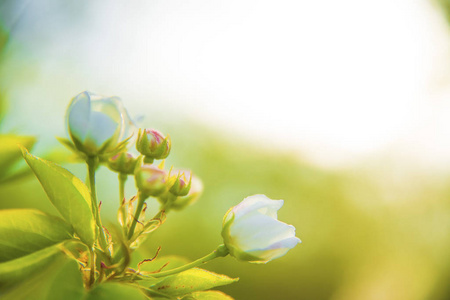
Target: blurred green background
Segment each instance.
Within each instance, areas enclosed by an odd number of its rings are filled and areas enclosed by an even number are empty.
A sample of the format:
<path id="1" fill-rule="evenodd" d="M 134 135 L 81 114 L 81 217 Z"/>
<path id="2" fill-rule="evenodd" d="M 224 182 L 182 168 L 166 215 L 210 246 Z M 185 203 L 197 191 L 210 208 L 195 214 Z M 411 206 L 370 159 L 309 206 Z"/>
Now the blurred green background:
<path id="1" fill-rule="evenodd" d="M 0 46 L 2 50 L 0 58 L 0 115 L 4 118 L 0 128 L 1 132 L 36 136 L 38 141 L 33 153 L 63 162 L 68 155 L 53 137 L 65 135 L 64 114 L 70 98 L 83 90 L 92 89 L 101 94 L 115 93 L 122 98 L 132 115 L 145 114 L 141 127 L 155 127 L 171 135 L 173 142 L 172 152 L 166 164 L 190 169 L 202 179 L 205 188 L 203 196 L 196 204 L 178 212 L 172 212 L 167 221 L 145 246 L 150 256 L 161 245 L 163 255 L 181 255 L 193 260 L 209 252 L 221 243 L 221 220 L 226 211 L 247 196 L 262 193 L 274 199 L 285 199 L 285 204 L 279 213 L 279 219 L 296 227 L 298 236 L 303 242 L 283 257 L 265 265 L 252 265 L 227 258 L 207 264 L 206 269 L 240 278 L 240 282 L 221 289 L 237 299 L 450 299 L 450 168 L 434 169 L 383 152 L 366 159 L 332 168 L 321 166 L 293 147 L 257 143 L 243 135 L 223 131 L 193 117 L 184 115 L 167 103 L 173 94 L 131 92 L 108 84 L 108 80 L 100 78 L 104 70 L 90 69 L 84 57 L 108 61 L 108 52 L 97 45 L 78 47 L 84 41 L 81 36 L 89 33 L 97 13 L 108 16 L 110 12 L 105 2 L 10 1 L 0 0 Z M 55 213 L 36 179 L 29 177 L 0 184 L 0 208 L 33 207 Z M 99 196 L 103 202 L 102 215 L 114 222 L 118 201 L 116 176 L 103 167 L 98 174 Z M 67 163 L 66 167 L 81 178 L 85 178 L 85 166 Z M 131 197 L 136 191 L 130 179 L 127 183 L 127 196 Z M 445 0 L 440 7 L 448 14 L 449 5 Z M 117 45 L 121 44 L 123 33 L 117 33 Z M 127 72 L 127 85 L 135 80 Z M 133 103 L 133 98 L 139 98 L 138 104 Z M 118 23 L 131 21 L 118 19 Z M 146 79 L 139 78 L 140 85 Z M 322 88 L 328 88 L 325 80 Z"/>

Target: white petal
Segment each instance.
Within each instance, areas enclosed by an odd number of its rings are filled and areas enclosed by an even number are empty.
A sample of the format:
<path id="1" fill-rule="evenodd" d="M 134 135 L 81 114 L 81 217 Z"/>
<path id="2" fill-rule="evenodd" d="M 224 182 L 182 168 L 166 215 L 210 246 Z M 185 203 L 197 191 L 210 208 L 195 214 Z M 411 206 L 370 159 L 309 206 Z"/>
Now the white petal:
<path id="1" fill-rule="evenodd" d="M 115 97 L 105 97 L 98 100 L 91 101 L 91 111 L 101 112 L 109 117 L 117 123 L 123 126 L 124 119 L 122 114 L 125 113 L 121 110 L 124 110 L 123 106 L 119 98 Z"/>
<path id="2" fill-rule="evenodd" d="M 292 237 L 285 239 L 273 244 L 270 246 L 264 249 L 257 249 L 250 251 L 246 252 L 254 256 L 259 257 L 263 260 L 267 260 L 267 261 L 275 259 L 285 255 L 289 250 L 293 248 L 299 243 L 301 243 L 300 239 L 296 237 Z"/>
<path id="3" fill-rule="evenodd" d="M 246 198 L 240 203 L 233 208 L 235 214 L 237 219 L 248 213 L 256 211 L 275 219 L 277 218 L 277 211 L 283 206 L 284 200 L 272 200 L 266 196 L 260 194 L 258 195 L 254 195 Z"/>
<path id="4" fill-rule="evenodd" d="M 89 122 L 91 107 L 89 93 L 87 92 L 83 92 L 74 97 L 70 104 L 69 103 L 67 118 L 67 123 L 70 134 L 77 138 L 80 142 L 84 141 L 89 130 Z"/>
<path id="5" fill-rule="evenodd" d="M 119 133 L 115 131 L 117 131 L 119 124 L 114 120 L 107 115 L 99 112 L 92 112 L 90 120 L 90 129 L 86 138 L 86 142 L 91 142 L 97 147 L 95 148 L 100 148 L 105 142 L 112 138 L 117 137 L 118 139 Z"/>
<path id="6" fill-rule="evenodd" d="M 230 234 L 233 238 L 234 244 L 244 251 L 266 248 L 269 247 L 273 244 L 285 239 L 295 236 L 295 229 L 294 227 L 262 214 L 256 211 L 256 212 L 248 214 L 238 220 L 234 221 L 230 228 Z"/>
<path id="7" fill-rule="evenodd" d="M 120 140 L 123 140 L 127 138 L 132 137 L 129 141 L 130 145 L 131 143 L 132 145 L 137 137 L 138 127 L 135 122 L 130 116 L 120 100 L 119 98 L 119 102 L 117 104 L 123 120 L 122 132 L 120 134 Z"/>

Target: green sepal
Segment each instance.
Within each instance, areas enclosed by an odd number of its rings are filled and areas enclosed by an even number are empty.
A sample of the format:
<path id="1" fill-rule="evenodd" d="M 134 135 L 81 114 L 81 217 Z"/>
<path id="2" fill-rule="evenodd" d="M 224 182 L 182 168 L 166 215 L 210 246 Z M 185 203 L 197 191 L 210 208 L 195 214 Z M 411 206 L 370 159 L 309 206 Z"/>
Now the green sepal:
<path id="1" fill-rule="evenodd" d="M 170 153 L 171 145 L 171 140 L 170 135 L 167 135 L 166 137 L 160 145 L 152 156 L 157 159 L 163 159 L 167 158 Z"/>
<path id="2" fill-rule="evenodd" d="M 101 163 L 106 163 L 109 159 L 111 157 L 119 153 L 127 150 L 128 144 L 133 135 L 129 136 L 129 137 L 117 144 L 115 148 L 108 152 L 102 153 L 101 151 L 104 151 L 110 145 L 106 145 L 102 147 L 102 148 L 99 152 L 100 154 L 98 155 Z"/>
<path id="3" fill-rule="evenodd" d="M 92 213 L 92 203 L 90 193 L 88 189 L 84 183 L 66 169 L 52 162 L 44 160 L 32 155 L 24 148 L 22 148 L 24 158 L 37 177 L 48 196 L 50 200 L 66 221 L 70 223 L 73 227 L 75 232 L 83 242 L 90 246 L 94 243 L 96 232 L 95 220 Z"/>
<path id="4" fill-rule="evenodd" d="M 107 162 L 107 165 L 109 169 L 115 172 L 120 173 L 125 175 L 133 175 L 137 163 L 137 159 L 135 158 L 130 154 L 126 152 L 122 152 L 110 157 Z"/>
<path id="5" fill-rule="evenodd" d="M 166 136 L 161 143 L 156 145 L 152 144 L 148 137 L 146 130 L 139 129 L 138 134 L 136 145 L 136 149 L 142 154 L 148 158 L 146 159 L 163 159 L 167 158 L 170 153 L 171 147 L 171 139 L 169 135 Z"/>
<path id="6" fill-rule="evenodd" d="M 76 158 L 77 161 L 81 162 L 86 161 L 87 157 L 87 155 L 79 150 L 77 148 L 73 142 L 66 138 L 60 137 L 56 137 L 57 140 L 64 146 L 69 150 L 75 154 Z"/>
<path id="7" fill-rule="evenodd" d="M 168 186 L 170 186 L 169 190 L 173 195 L 182 197 L 188 195 L 189 192 L 191 187 L 192 181 L 192 176 L 193 178 L 192 171 L 189 176 L 189 180 L 188 184 L 183 187 L 180 187 L 181 181 L 180 179 L 183 175 L 185 180 L 185 176 L 184 172 L 179 172 L 175 178 L 175 175 L 173 180 L 171 177 L 170 171 L 168 176 L 169 178 Z"/>

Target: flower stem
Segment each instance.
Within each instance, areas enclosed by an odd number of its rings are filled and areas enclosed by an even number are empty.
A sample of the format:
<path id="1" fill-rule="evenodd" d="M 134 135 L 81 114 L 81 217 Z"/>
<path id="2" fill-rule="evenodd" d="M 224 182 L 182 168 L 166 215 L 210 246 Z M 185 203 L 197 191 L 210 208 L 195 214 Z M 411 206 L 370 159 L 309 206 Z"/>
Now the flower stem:
<path id="1" fill-rule="evenodd" d="M 128 239 L 130 240 L 132 237 L 134 233 L 135 228 L 140 215 L 143 208 L 144 203 L 147 198 L 147 196 L 145 196 L 141 193 L 139 191 L 138 196 L 138 202 L 135 213 L 134 217 L 131 224 L 130 229 L 128 233 Z"/>
<path id="2" fill-rule="evenodd" d="M 87 160 L 88 170 L 89 182 L 91 194 L 92 204 L 92 211 L 97 224 L 101 248 L 104 250 L 107 248 L 107 245 L 102 225 L 98 208 L 95 179 L 95 174 L 98 162 L 98 157 L 94 156 L 90 156 Z"/>
<path id="3" fill-rule="evenodd" d="M 125 206 L 125 184 L 128 177 L 127 174 L 121 173 L 120 172 L 118 176 L 119 182 L 119 196 L 120 200 L 119 205 L 120 212 L 122 216 L 122 225 L 125 236 L 127 233 L 127 226 L 126 222 L 127 218 L 127 214 L 126 212 L 127 210 Z"/>
<path id="4" fill-rule="evenodd" d="M 90 270 L 89 283 L 89 287 L 90 287 L 94 284 L 95 280 L 95 261 L 94 252 L 91 247 L 90 249 L 89 247 L 90 265 Z"/>
<path id="5" fill-rule="evenodd" d="M 193 268 L 208 262 L 214 259 L 219 257 L 223 257 L 228 256 L 229 252 L 225 245 L 219 245 L 218 248 L 211 253 L 201 258 L 183 266 L 169 270 L 168 271 L 151 274 L 151 276 L 156 278 L 168 276 Z"/>

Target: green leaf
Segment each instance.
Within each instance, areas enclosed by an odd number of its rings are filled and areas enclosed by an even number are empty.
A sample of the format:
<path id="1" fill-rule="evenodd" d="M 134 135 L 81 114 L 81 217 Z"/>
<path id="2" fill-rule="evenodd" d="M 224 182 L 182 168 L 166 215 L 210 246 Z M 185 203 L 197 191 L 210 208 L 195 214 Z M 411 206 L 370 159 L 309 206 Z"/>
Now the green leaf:
<path id="1" fill-rule="evenodd" d="M 44 298 L 47 300 L 58 300 L 62 299 L 67 300 L 81 300 L 85 295 L 85 290 L 83 284 L 82 275 L 79 269 L 78 264 L 74 259 L 68 259 L 65 265 L 56 272 L 53 272 L 53 276 L 52 280 L 46 280 L 49 284 L 47 291 L 47 296 Z"/>
<path id="2" fill-rule="evenodd" d="M 195 268 L 167 277 L 162 281 L 150 287 L 152 289 L 160 293 L 170 296 L 180 296 L 192 293 L 198 291 L 210 289 L 214 287 L 225 285 L 238 281 L 238 278 L 231 278 L 227 276 L 215 273 L 205 270 L 197 268 Z"/>
<path id="3" fill-rule="evenodd" d="M 30 299 L 37 300 L 58 300 L 62 299 L 67 300 L 82 300 L 86 293 L 85 289 L 83 285 L 82 276 L 76 260 L 66 258 L 61 260 L 57 260 L 38 274 L 22 282 L 6 292 L 1 299 L 4 300 L 26 300 Z"/>
<path id="4" fill-rule="evenodd" d="M 11 260 L 48 247 L 61 242 L 65 240 L 73 238 L 73 227 L 58 217 L 51 216 L 37 210 L 29 209 L 12 209 L 10 210 L 0 210 L 0 262 Z"/>
<path id="5" fill-rule="evenodd" d="M 231 297 L 220 291 L 203 291 L 199 292 L 195 292 L 184 297 L 180 300 L 231 300 L 235 299 Z"/>
<path id="6" fill-rule="evenodd" d="M 21 160 L 22 155 L 19 146 L 20 145 L 30 148 L 35 144 L 36 140 L 34 137 L 27 136 L 7 135 L 0 135 L 0 177 L 6 176 L 12 167 Z"/>
<path id="7" fill-rule="evenodd" d="M 147 298 L 140 290 L 140 289 L 129 285 L 112 282 L 107 282 L 98 285 L 89 292 L 87 296 L 84 300 L 121 300 L 125 299 L 130 300 L 147 300 Z"/>
<path id="8" fill-rule="evenodd" d="M 93 245 L 96 230 L 95 223 L 91 208 L 92 203 L 89 191 L 85 184 L 66 169 L 52 162 L 44 160 L 32 155 L 25 149 L 23 149 L 23 156 L 39 180 L 50 200 L 61 214 L 65 220 L 69 222 L 73 227 L 75 231 L 82 241 L 91 246 Z"/>
<path id="9" fill-rule="evenodd" d="M 58 244 L 54 246 L 48 247 L 41 250 L 25 256 L 5 262 L 0 263 L 0 289 L 12 285 L 41 271 L 57 260 L 60 260 L 64 255 Z"/>

